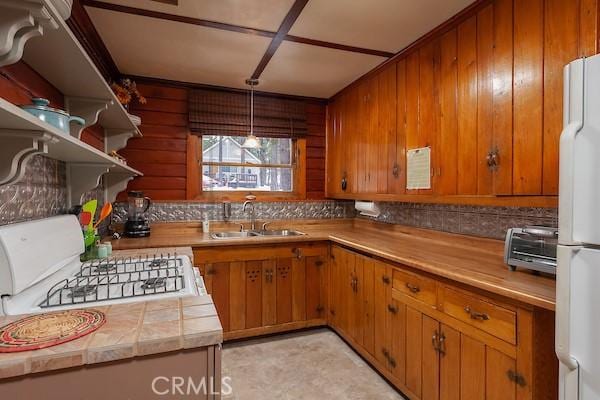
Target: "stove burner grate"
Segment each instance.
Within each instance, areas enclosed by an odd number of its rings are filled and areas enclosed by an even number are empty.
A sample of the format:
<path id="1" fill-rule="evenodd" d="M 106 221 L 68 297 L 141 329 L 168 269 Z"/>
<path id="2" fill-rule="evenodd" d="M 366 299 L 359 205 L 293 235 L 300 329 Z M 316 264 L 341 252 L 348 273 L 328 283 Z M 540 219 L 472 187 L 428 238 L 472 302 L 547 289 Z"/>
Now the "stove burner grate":
<path id="1" fill-rule="evenodd" d="M 70 297 L 76 297 L 78 298 L 88 296 L 88 295 L 96 293 L 97 289 L 97 285 L 90 284 L 88 285 L 77 286 L 70 288 L 71 292 L 67 295 Z"/>
<path id="2" fill-rule="evenodd" d="M 115 258 L 99 260 L 83 263 L 79 272 L 74 276 L 56 283 L 46 294 L 45 299 L 38 304 L 42 308 L 48 308 L 57 306 L 78 304 L 144 296 L 155 294 L 161 294 L 180 291 L 186 288 L 182 260 L 173 254 L 159 255 L 137 258 Z"/>
<path id="3" fill-rule="evenodd" d="M 163 268 L 167 266 L 168 266 L 168 259 L 157 259 L 153 260 L 147 265 L 151 268 Z"/>
<path id="4" fill-rule="evenodd" d="M 117 267 L 115 263 L 103 263 L 96 266 L 94 272 L 101 274 L 104 274 L 115 271 Z"/>
<path id="5" fill-rule="evenodd" d="M 166 287 L 167 278 L 165 277 L 154 277 L 145 280 L 141 287 L 146 290 L 147 289 L 154 290 L 161 289 Z"/>

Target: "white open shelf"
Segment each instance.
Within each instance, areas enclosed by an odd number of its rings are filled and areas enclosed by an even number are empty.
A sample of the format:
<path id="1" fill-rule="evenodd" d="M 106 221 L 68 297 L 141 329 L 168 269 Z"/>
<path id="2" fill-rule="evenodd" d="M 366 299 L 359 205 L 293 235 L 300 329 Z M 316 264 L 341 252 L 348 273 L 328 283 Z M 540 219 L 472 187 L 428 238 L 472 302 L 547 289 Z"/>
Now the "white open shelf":
<path id="1" fill-rule="evenodd" d="M 0 0 L 0 66 L 18 62 L 21 58 L 61 92 L 65 95 L 65 107 L 69 113 L 83 118 L 86 122 L 84 128 L 71 123 L 71 132 L 67 134 L 29 114 L 13 104 L 0 97 L 0 186 L 16 182 L 23 177 L 27 163 L 34 155 L 39 154 L 66 162 L 70 204 L 78 204 L 85 192 L 96 187 L 103 177 L 106 201 L 114 201 L 118 193 L 126 188 L 128 181 L 141 173 L 106 154 L 114 150 L 124 148 L 129 138 L 141 135 L 103 77 L 51 2 L 47 0 Z M 102 152 L 80 140 L 82 130 L 97 123 L 102 126 L 105 136 L 105 148 Z"/>
<path id="2" fill-rule="evenodd" d="M 125 181 L 125 187 L 128 180 L 142 173 L 101 151 L 62 131 L 30 114 L 6 100 L 0 98 L 0 153 L 4 153 L 0 158 L 0 185 L 12 183 L 20 179 L 24 174 L 27 161 L 36 154 L 41 154 L 67 163 L 71 192 L 69 201 L 73 204 L 78 204 L 82 194 L 98 185 L 99 179 L 104 175 L 116 191 L 120 186 L 118 182 Z M 107 201 L 113 201 L 118 193 L 110 193 L 110 187 L 107 193 L 110 197 Z M 119 178 L 117 183 L 115 177 Z"/>
<path id="3" fill-rule="evenodd" d="M 49 11 L 55 18 L 58 28 L 45 30 L 43 36 L 33 37 L 28 41 L 23 53 L 23 60 L 65 95 L 67 112 L 86 119 L 86 125 L 90 126 L 98 122 L 103 127 L 108 138 L 121 135 L 125 132 L 130 132 L 131 136 L 142 136 L 138 129 L 129 118 L 128 113 L 119 102 L 102 75 L 69 28 L 49 1 L 44 0 Z M 118 148 L 107 147 L 109 151 L 124 147 L 124 145 Z"/>

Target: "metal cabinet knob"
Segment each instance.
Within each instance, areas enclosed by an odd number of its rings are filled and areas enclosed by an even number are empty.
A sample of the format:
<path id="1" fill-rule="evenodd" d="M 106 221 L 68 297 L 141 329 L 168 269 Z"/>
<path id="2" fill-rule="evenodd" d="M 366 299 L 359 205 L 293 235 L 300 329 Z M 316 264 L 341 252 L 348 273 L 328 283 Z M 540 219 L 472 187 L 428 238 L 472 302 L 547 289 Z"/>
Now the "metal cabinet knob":
<path id="1" fill-rule="evenodd" d="M 470 306 L 465 306 L 464 311 L 469 315 L 471 319 L 485 321 L 490 319 L 488 314 L 484 313 L 477 312 L 472 310 Z"/>
<path id="2" fill-rule="evenodd" d="M 419 293 L 420 291 L 420 287 L 416 285 L 414 285 L 410 283 L 406 283 L 405 287 L 414 294 Z"/>

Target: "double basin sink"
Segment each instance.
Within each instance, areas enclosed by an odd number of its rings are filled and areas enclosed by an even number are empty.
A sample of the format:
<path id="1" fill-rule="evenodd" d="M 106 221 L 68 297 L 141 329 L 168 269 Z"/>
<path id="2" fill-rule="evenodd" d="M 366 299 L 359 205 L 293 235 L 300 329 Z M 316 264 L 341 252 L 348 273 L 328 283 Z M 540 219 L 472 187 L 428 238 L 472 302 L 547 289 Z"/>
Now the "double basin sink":
<path id="1" fill-rule="evenodd" d="M 211 236 L 214 239 L 234 239 L 238 238 L 263 237 L 282 237 L 297 236 L 306 235 L 303 233 L 298 231 L 285 229 L 279 230 L 254 230 L 248 231 L 226 232 L 220 232 L 212 233 Z"/>

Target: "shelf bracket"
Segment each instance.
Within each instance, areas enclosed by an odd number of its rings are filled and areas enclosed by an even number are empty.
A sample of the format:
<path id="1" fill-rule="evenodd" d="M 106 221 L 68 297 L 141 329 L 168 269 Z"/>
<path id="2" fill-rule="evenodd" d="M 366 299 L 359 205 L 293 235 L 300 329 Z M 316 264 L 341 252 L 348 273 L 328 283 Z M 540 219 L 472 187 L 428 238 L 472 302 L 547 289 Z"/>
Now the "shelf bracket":
<path id="1" fill-rule="evenodd" d="M 68 200 L 68 206 L 70 207 L 80 204 L 84 194 L 100 185 L 102 176 L 110 171 L 111 165 L 101 164 L 71 163 L 67 163 L 67 178 Z"/>
<path id="2" fill-rule="evenodd" d="M 109 105 L 113 104 L 113 101 L 109 99 L 100 99 L 76 97 L 65 97 L 65 106 L 70 115 L 80 117 L 84 119 L 86 123 L 82 126 L 77 124 L 70 124 L 70 135 L 80 140 L 83 130 L 97 123 L 101 112 L 107 110 Z"/>
<path id="3" fill-rule="evenodd" d="M 133 174 L 122 172 L 112 172 L 104 176 L 105 201 L 111 203 L 115 201 L 119 193 L 127 189 L 128 183 L 134 178 Z"/>
<path id="4" fill-rule="evenodd" d="M 57 29 L 58 25 L 47 8 L 44 2 L 40 0 L 3 0 L 0 4 L 0 67 L 16 63 L 22 58 L 25 45 L 28 40 L 34 37 L 43 35 L 44 29 Z"/>
<path id="5" fill-rule="evenodd" d="M 42 131 L 29 131 L 5 129 L 0 129 L 0 150 L 4 155 L 0 160 L 0 186 L 14 183 L 22 179 L 24 175 L 28 161 L 36 154 L 46 154 L 48 151 L 47 143 L 56 140 Z"/>
<path id="6" fill-rule="evenodd" d="M 109 154 L 113 151 L 117 151 L 126 147 L 128 140 L 133 137 L 137 135 L 137 131 L 135 130 L 106 129 L 105 130 L 105 152 Z"/>

